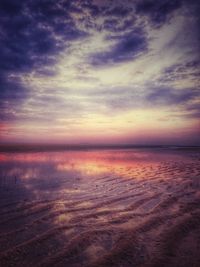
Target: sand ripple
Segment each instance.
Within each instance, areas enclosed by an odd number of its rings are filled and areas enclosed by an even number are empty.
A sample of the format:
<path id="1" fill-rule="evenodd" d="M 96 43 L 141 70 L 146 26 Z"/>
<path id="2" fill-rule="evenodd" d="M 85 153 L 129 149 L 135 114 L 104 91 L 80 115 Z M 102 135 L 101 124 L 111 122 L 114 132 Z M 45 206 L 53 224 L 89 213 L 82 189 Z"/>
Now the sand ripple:
<path id="1" fill-rule="evenodd" d="M 70 184 L 64 178 L 52 184 L 44 184 L 38 180 L 36 184 L 30 184 L 22 183 L 14 186 L 15 181 L 7 183 L 2 179 L 0 190 L 1 194 L 0 201 L 0 267 L 15 266 L 36 266 L 77 267 L 81 266 L 94 267 L 123 267 L 135 266 L 152 267 L 191 267 L 198 267 L 200 263 L 200 161 L 199 152 L 191 153 L 185 157 L 180 156 L 171 158 L 169 153 L 165 158 L 157 156 L 154 162 L 144 161 L 137 163 L 132 158 L 126 166 L 115 160 L 115 164 L 105 161 L 97 161 L 97 166 L 102 171 L 96 172 L 88 167 L 89 174 L 86 170 L 84 176 L 80 176 L 80 169 L 76 168 L 76 173 Z M 69 167 L 61 162 L 58 170 Z M 91 162 L 91 156 L 88 164 Z"/>

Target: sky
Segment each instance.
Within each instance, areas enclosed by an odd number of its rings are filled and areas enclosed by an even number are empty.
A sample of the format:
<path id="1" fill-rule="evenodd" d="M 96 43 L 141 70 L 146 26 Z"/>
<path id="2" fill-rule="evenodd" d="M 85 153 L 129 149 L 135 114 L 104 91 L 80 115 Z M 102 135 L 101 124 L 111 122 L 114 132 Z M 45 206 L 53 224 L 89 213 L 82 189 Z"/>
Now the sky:
<path id="1" fill-rule="evenodd" d="M 29 142 L 36 143 L 99 144 L 165 144 L 200 145 L 200 52 L 200 0 L 114 0 L 0 0 L 0 143 L 7 143 Z"/>

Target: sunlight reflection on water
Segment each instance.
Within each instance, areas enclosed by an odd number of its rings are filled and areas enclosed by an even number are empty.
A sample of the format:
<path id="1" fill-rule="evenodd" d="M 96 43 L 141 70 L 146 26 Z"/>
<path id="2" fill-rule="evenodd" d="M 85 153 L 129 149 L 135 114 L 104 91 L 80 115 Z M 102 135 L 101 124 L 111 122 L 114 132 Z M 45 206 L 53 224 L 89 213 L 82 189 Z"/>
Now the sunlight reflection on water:
<path id="1" fill-rule="evenodd" d="M 182 158 L 183 154 L 173 153 L 161 153 L 160 151 L 130 150 L 102 150 L 98 151 L 77 151 L 55 152 L 27 153 L 0 153 L 1 174 L 2 182 L 9 184 L 12 184 L 13 182 L 28 183 L 34 182 L 34 180 L 53 182 L 53 180 L 65 179 L 69 180 L 75 178 L 78 183 L 81 179 L 86 178 L 99 177 L 105 175 L 112 175 L 112 177 L 116 176 L 122 178 L 143 178 L 147 172 L 149 177 L 155 175 L 156 169 L 160 163 L 164 163 L 168 161 L 173 161 L 173 159 Z"/>

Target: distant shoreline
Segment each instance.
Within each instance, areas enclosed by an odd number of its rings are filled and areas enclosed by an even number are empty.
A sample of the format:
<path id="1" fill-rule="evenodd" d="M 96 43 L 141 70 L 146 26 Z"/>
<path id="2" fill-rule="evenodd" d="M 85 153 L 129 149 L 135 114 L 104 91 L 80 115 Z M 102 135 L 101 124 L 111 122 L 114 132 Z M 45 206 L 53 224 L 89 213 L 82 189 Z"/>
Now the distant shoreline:
<path id="1" fill-rule="evenodd" d="M 67 151 L 92 150 L 119 149 L 160 149 L 181 150 L 200 150 L 200 146 L 190 146 L 170 145 L 136 145 L 128 144 L 124 145 L 120 144 L 110 145 L 98 145 L 82 144 L 78 145 L 54 144 L 0 144 L 0 152 L 38 152 L 59 151 Z"/>

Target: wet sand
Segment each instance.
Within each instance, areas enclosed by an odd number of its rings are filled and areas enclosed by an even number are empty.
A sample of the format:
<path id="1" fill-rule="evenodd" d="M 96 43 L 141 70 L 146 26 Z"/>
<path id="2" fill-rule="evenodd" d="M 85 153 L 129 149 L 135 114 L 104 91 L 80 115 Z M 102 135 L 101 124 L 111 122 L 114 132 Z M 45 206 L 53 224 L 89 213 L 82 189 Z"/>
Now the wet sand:
<path id="1" fill-rule="evenodd" d="M 82 266 L 91 267 L 127 267 L 131 266 L 154 267 L 200 267 L 200 150 L 154 149 L 139 149 L 121 150 L 105 150 L 54 152 L 0 153 L 0 266 L 30 267 L 34 266 L 78 267 Z"/>

